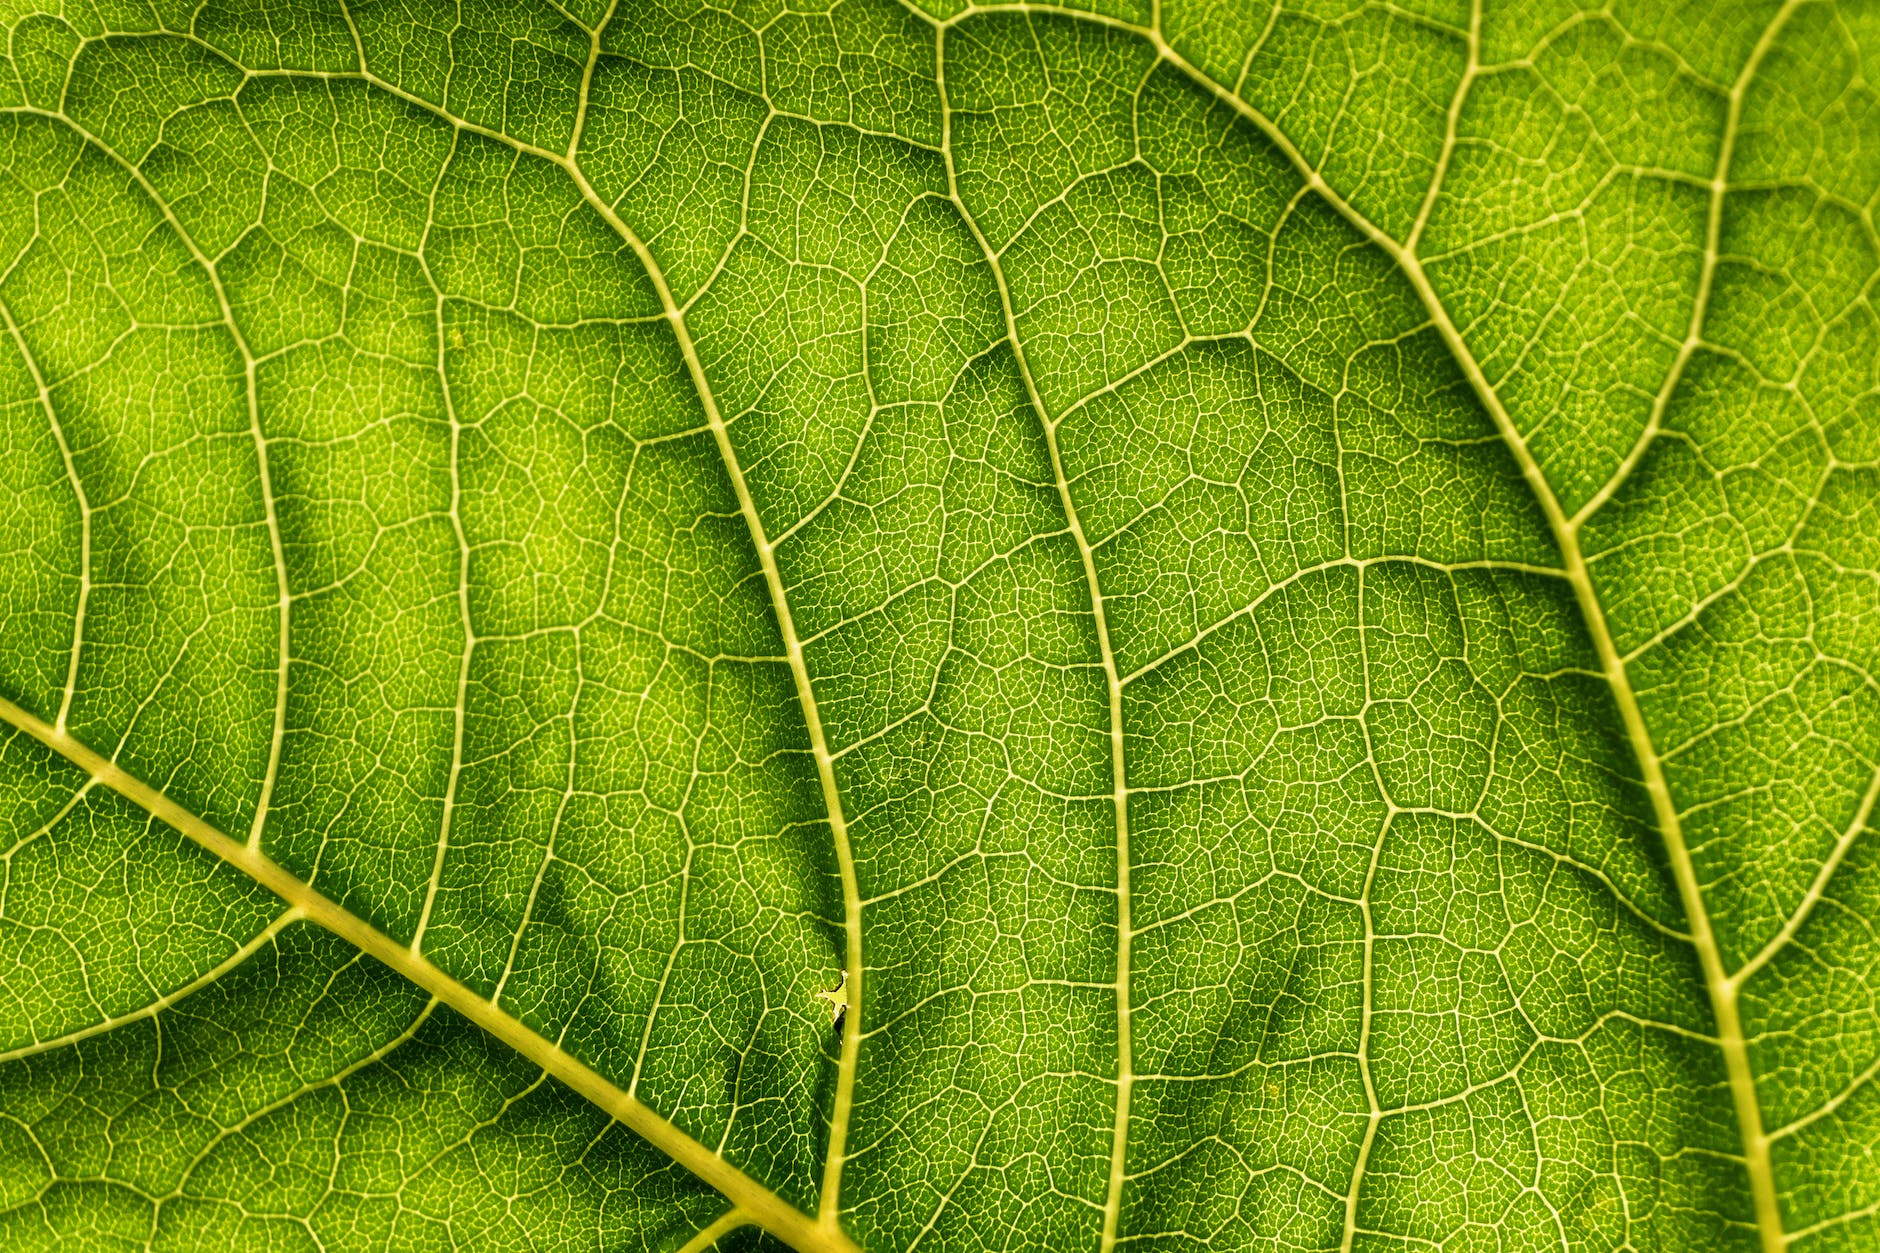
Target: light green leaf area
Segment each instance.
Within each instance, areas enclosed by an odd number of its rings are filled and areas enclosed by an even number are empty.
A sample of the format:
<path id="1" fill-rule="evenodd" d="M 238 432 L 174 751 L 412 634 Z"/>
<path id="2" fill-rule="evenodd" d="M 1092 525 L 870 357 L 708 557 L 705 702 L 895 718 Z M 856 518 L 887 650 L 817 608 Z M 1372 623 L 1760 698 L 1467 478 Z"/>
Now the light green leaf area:
<path id="1" fill-rule="evenodd" d="M 1621 0 L 1582 14 L 1564 0 L 1121 0 L 963 8 L 961 0 L 0 0 L 0 1248 L 738 1250 L 1858 1251 L 1880 1245 L 1880 5 Z"/>

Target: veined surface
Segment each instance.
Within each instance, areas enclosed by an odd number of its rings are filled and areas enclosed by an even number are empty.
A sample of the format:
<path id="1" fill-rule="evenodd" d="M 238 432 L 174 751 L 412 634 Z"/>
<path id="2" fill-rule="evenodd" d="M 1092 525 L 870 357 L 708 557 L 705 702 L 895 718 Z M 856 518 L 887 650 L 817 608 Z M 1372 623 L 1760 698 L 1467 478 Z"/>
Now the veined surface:
<path id="1" fill-rule="evenodd" d="M 1857 1250 L 1880 1242 L 1880 348 L 1880 9 L 1869 3 L 1132 3 L 963 7 L 940 0 L 103 2 L 0 5 L 0 602 L 0 1246 L 19 1247 L 842 1249 Z"/>

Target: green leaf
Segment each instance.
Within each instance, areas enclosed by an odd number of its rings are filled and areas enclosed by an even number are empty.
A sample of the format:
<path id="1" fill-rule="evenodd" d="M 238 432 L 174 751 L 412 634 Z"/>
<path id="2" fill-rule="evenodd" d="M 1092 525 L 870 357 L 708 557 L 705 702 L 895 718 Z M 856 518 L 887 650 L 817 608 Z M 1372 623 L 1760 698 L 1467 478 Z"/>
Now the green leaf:
<path id="1" fill-rule="evenodd" d="M 698 5 L 689 0 L 8 1 L 0 28 L 0 1248 L 1066 1250 L 1860 1250 L 1880 1242 L 1880 598 L 1880 9 L 1869 3 L 1630 0 L 1582 14 L 1557 0 L 961 6 L 960 0 Z"/>

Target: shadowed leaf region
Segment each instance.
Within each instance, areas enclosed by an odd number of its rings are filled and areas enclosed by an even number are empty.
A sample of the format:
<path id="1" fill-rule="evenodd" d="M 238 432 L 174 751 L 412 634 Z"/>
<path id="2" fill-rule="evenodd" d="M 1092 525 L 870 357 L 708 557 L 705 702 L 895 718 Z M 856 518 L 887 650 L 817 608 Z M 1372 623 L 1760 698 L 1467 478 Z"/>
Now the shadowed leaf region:
<path id="1" fill-rule="evenodd" d="M 0 1245 L 10 1249 L 834 1251 L 1854 1253 L 1880 1237 L 1880 9 L 1862 0 L 1413 0 L 1102 0 L 984 5 L 953 0 L 3 0 L 0 49 Z"/>

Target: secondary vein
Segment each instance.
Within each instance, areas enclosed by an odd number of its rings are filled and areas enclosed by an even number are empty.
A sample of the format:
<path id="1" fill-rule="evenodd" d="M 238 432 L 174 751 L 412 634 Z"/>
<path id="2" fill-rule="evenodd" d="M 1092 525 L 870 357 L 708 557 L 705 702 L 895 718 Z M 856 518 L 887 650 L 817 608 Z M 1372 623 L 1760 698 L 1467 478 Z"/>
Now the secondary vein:
<path id="1" fill-rule="evenodd" d="M 276 585 L 277 647 L 274 700 L 269 748 L 248 839 L 249 846 L 259 849 L 262 829 L 269 814 L 284 749 L 290 662 L 290 616 L 292 600 L 266 438 L 261 423 L 256 356 L 239 324 L 217 268 L 147 177 L 141 166 L 66 115 L 35 108 L 19 109 L 47 117 L 65 126 L 125 172 L 148 199 L 201 270 L 215 298 L 222 322 L 243 362 L 244 391 L 250 438 L 255 450 L 258 481 Z M 75 690 L 70 685 L 59 716 L 62 726 Z M 76 682 L 76 656 L 71 681 Z"/>
<path id="2" fill-rule="evenodd" d="M 775 556 L 776 546 L 768 537 L 725 422 L 687 326 L 684 310 L 676 301 L 663 272 L 640 237 L 593 188 L 574 159 L 557 160 L 584 198 L 634 252 L 655 288 L 701 402 L 757 554 L 785 648 L 786 657 L 804 719 L 831 830 L 844 904 L 845 959 L 848 993 L 848 1025 L 842 1036 L 817 1221 L 820 1229 L 840 1239 L 840 1185 L 862 1033 L 864 973 L 861 928 L 861 900 L 856 869 L 833 763 L 784 583 Z"/>
<path id="3" fill-rule="evenodd" d="M 982 253 L 998 291 L 1005 329 L 1026 393 L 1044 435 L 1054 482 L 1070 533 L 1078 549 L 1091 606 L 1109 705 L 1111 771 L 1116 842 L 1117 957 L 1115 971 L 1117 1078 L 1112 1140 L 1099 1249 L 1111 1253 L 1117 1240 L 1126 1170 L 1126 1150 L 1133 1085 L 1131 864 L 1123 714 L 1123 682 L 1116 663 L 1092 546 L 1086 537 L 1066 473 L 1054 422 L 1039 392 L 1018 333 L 1013 303 L 1001 260 L 960 195 L 951 142 L 952 108 L 945 81 L 945 46 L 948 27 L 943 25 L 936 32 L 935 65 L 942 111 L 942 153 L 948 181 L 948 193 Z"/>
<path id="4" fill-rule="evenodd" d="M 1 697 L 0 720 L 34 739 L 280 897 L 302 917 L 331 932 L 416 985 L 621 1122 L 730 1200 L 747 1219 L 803 1253 L 861 1253 L 844 1234 L 807 1216 L 596 1071 L 410 949 L 324 896 L 256 849 L 229 836 L 65 732 Z"/>
<path id="5" fill-rule="evenodd" d="M 1160 31 L 1097 15 L 1074 14 L 1075 19 L 1130 31 L 1152 42 L 1160 55 L 1259 129 L 1324 201 L 1395 262 L 1413 287 L 1430 318 L 1505 442 L 1542 509 L 1562 555 L 1563 565 L 1615 701 L 1664 842 L 1716 1022 L 1753 1198 L 1756 1224 L 1764 1253 L 1784 1253 L 1787 1247 L 1770 1155 L 1737 1001 L 1737 988 L 1726 973 L 1676 805 L 1623 661 L 1618 652 L 1579 544 L 1579 519 L 1568 517 L 1523 437 L 1461 335 L 1414 251 L 1400 244 L 1330 186 L 1285 133 L 1261 111 L 1209 78 L 1167 43 Z M 1795 5 L 1792 0 L 1764 32 L 1758 55 L 1767 49 L 1782 21 Z M 1024 10 L 1038 7 L 1022 2 L 1012 7 Z"/>
<path id="6" fill-rule="evenodd" d="M 60 729 L 66 726 L 76 694 L 80 660 L 83 650 L 86 618 L 92 584 L 92 532 L 93 512 L 69 442 L 52 401 L 49 384 L 9 305 L 0 298 L 0 318 L 14 342 L 35 387 L 39 401 L 59 450 L 68 481 L 75 496 L 80 518 L 80 569 L 67 671 L 55 723 Z"/>

